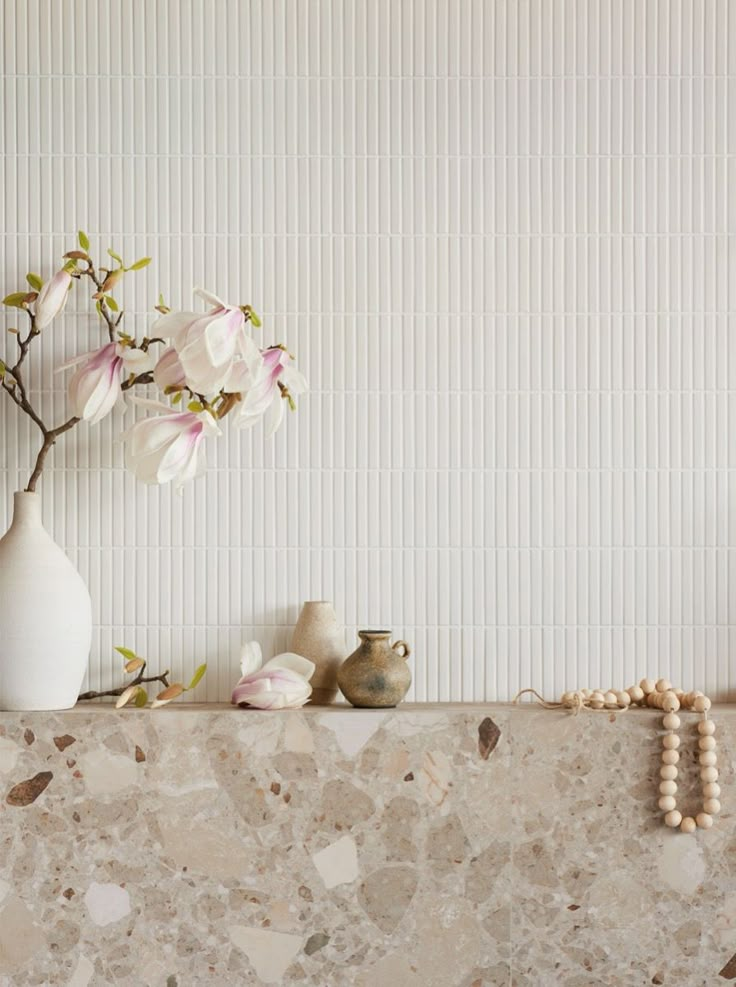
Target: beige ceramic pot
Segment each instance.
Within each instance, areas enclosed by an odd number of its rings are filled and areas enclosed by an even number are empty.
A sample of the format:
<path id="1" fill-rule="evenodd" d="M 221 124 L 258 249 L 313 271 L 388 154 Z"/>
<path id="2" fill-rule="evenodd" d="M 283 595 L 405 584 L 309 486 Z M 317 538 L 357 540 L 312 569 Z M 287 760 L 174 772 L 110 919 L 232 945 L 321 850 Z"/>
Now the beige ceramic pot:
<path id="1" fill-rule="evenodd" d="M 353 706 L 365 708 L 391 708 L 399 704 L 405 696 L 411 684 L 411 673 L 406 662 L 411 652 L 406 642 L 400 641 L 390 644 L 391 631 L 360 630 L 361 645 L 344 662 L 338 671 L 338 684 L 344 696 Z"/>
<path id="2" fill-rule="evenodd" d="M 337 693 L 337 671 L 345 657 L 346 652 L 344 628 L 339 624 L 333 605 L 328 601 L 309 601 L 304 603 L 292 637 L 291 650 L 315 663 L 315 670 L 311 679 L 312 693 L 310 705 L 327 705 L 335 701 Z"/>

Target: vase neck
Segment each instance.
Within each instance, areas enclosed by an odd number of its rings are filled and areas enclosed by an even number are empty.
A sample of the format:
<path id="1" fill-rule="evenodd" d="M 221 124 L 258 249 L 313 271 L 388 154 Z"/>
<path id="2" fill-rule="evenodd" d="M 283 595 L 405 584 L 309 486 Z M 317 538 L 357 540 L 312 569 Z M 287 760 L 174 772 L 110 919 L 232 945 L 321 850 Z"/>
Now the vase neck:
<path id="1" fill-rule="evenodd" d="M 41 497 L 36 493 L 23 491 L 14 493 L 14 507 L 12 527 L 42 527 L 41 510 Z"/>

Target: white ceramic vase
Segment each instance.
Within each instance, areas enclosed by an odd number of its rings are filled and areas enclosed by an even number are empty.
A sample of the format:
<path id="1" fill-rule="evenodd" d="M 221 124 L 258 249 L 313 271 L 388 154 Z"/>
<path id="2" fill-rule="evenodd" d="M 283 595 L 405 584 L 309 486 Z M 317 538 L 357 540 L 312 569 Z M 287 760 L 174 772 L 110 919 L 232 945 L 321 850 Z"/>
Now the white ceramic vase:
<path id="1" fill-rule="evenodd" d="M 309 601 L 304 603 L 293 634 L 291 646 L 292 651 L 314 662 L 316 668 L 310 681 L 313 689 L 310 701 L 311 705 L 327 705 L 334 702 L 338 691 L 337 680 L 337 672 L 346 655 L 344 628 L 339 623 L 332 603 L 325 601 Z"/>
<path id="2" fill-rule="evenodd" d="M 42 526 L 40 497 L 37 493 L 17 492 L 14 496 L 14 511 L 12 524 L 0 543 L 0 710 L 58 710 L 71 708 L 75 705 L 87 666 L 92 636 L 91 598 L 84 582 L 67 556 Z"/>

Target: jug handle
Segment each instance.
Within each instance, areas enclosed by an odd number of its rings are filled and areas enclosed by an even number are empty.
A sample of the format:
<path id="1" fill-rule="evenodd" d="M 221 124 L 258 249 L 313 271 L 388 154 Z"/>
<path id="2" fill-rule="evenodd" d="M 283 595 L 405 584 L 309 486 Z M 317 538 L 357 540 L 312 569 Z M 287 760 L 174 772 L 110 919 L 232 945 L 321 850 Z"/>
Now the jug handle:
<path id="1" fill-rule="evenodd" d="M 401 658 L 407 659 L 411 654 L 411 650 L 408 644 L 404 640 L 400 640 L 395 642 L 392 646 L 392 650 L 396 651 Z M 399 649 L 403 649 L 403 653 L 399 652 Z"/>

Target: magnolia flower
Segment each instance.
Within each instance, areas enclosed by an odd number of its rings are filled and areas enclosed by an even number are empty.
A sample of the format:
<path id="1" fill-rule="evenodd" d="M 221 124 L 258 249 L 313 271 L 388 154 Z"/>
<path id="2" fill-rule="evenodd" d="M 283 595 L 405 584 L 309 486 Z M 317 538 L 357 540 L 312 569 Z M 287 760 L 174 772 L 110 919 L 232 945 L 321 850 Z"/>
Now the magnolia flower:
<path id="1" fill-rule="evenodd" d="M 178 356 L 177 352 L 172 346 L 166 349 L 157 362 L 153 371 L 153 377 L 154 381 L 159 388 L 164 391 L 170 387 L 183 387 L 185 383 L 185 378 L 184 371 Z"/>
<path id="2" fill-rule="evenodd" d="M 228 380 L 234 362 L 238 357 L 244 361 L 254 379 L 258 376 L 261 362 L 261 354 L 256 344 L 245 330 L 245 315 L 239 307 L 229 305 L 202 289 L 194 289 L 196 293 L 213 307 L 208 313 L 178 312 L 166 314 L 154 324 L 153 328 L 159 336 L 170 339 L 177 352 L 188 384 L 195 393 L 211 395 L 220 391 Z"/>
<path id="3" fill-rule="evenodd" d="M 63 309 L 68 297 L 72 279 L 71 274 L 63 268 L 42 286 L 35 303 L 35 327 L 40 330 L 46 327 Z"/>
<path id="4" fill-rule="evenodd" d="M 293 653 L 286 653 L 276 656 L 263 665 L 261 646 L 254 641 L 243 645 L 241 656 L 241 666 L 242 676 L 232 692 L 232 704 L 246 705 L 262 709 L 298 708 L 304 705 L 311 696 L 312 688 L 309 681 L 315 669 L 314 663 L 303 657 Z"/>
<path id="5" fill-rule="evenodd" d="M 77 366 L 77 370 L 69 382 L 68 393 L 72 410 L 75 416 L 92 424 L 98 422 L 111 411 L 121 394 L 121 371 L 138 374 L 150 370 L 153 360 L 150 354 L 142 350 L 111 342 L 97 350 L 77 356 L 59 367 L 59 371 Z"/>
<path id="6" fill-rule="evenodd" d="M 280 381 L 292 396 L 307 391 L 307 382 L 303 375 L 292 366 L 293 360 L 287 351 L 278 346 L 264 350 L 261 372 L 254 386 L 246 395 L 238 421 L 240 427 L 251 427 L 265 414 L 265 436 L 271 436 L 278 428 L 283 420 L 284 408 L 284 400 L 279 383 Z"/>
<path id="7" fill-rule="evenodd" d="M 75 416 L 92 424 L 98 422 L 110 412 L 121 394 L 121 369 L 123 365 L 122 346 L 111 342 L 97 350 L 76 357 L 61 366 L 59 371 L 75 366 L 79 366 L 68 384 L 68 393 L 72 411 Z"/>
<path id="8" fill-rule="evenodd" d="M 222 434 L 210 413 L 189 412 L 175 413 L 166 405 L 144 399 L 134 399 L 135 403 L 163 412 L 163 414 L 138 421 L 123 435 L 126 446 L 126 467 L 134 473 L 138 479 L 148 484 L 162 484 L 173 481 L 178 488 L 204 471 L 205 463 L 203 440 L 207 435 Z"/>

